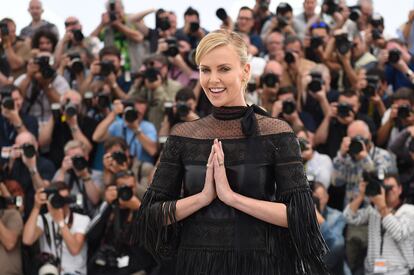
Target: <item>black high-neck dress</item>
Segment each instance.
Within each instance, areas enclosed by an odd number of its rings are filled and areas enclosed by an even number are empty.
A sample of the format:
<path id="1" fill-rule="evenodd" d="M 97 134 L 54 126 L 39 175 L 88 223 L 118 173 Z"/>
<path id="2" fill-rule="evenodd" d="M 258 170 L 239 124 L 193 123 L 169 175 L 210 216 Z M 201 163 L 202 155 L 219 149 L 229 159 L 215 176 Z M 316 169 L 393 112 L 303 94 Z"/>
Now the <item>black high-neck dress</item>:
<path id="1" fill-rule="evenodd" d="M 213 114 L 198 120 L 177 125 L 168 139 L 166 143 L 152 183 L 143 200 L 139 214 L 136 220 L 132 241 L 142 243 L 159 260 L 176 258 L 176 274 L 257 274 L 270 275 L 311 274 L 320 275 L 327 274 L 322 258 L 327 248 L 321 236 L 315 214 L 315 209 L 302 163 L 298 141 L 288 124 L 280 120 L 261 115 L 257 107 L 240 107 L 214 108 Z M 217 198 L 211 203 L 180 222 L 175 222 L 175 204 L 178 199 L 196 194 L 202 191 L 205 181 L 206 165 L 214 138 L 222 141 L 225 158 L 226 173 L 232 190 L 245 196 L 261 200 L 283 203 L 287 205 L 288 229 L 276 226 L 257 219 L 225 204 Z M 165 225 L 167 220 L 173 221 L 172 225 Z"/>

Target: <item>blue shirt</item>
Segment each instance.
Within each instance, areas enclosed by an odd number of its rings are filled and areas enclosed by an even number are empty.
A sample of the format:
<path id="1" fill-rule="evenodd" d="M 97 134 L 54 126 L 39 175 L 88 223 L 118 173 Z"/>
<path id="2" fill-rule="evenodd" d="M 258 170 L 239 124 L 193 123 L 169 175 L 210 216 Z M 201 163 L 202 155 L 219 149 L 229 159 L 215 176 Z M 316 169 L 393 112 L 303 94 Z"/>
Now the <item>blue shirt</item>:
<path id="1" fill-rule="evenodd" d="M 343 231 L 346 224 L 345 216 L 339 211 L 330 207 L 326 207 L 322 214 L 326 221 L 321 225 L 321 232 L 330 250 L 336 245 L 343 245 L 344 243 Z"/>
<path id="2" fill-rule="evenodd" d="M 388 84 L 392 85 L 393 89 L 394 92 L 400 88 L 403 87 L 407 87 L 413 89 L 414 89 L 414 85 L 406 75 L 392 66 L 386 63 L 384 72 Z M 414 70 L 414 64 L 413 60 L 409 60 L 411 61 L 406 65 L 412 70 Z"/>
<path id="3" fill-rule="evenodd" d="M 130 155 L 135 157 L 142 162 L 148 162 L 153 163 L 154 159 L 143 149 L 142 145 L 137 138 L 135 134 L 131 129 L 127 127 L 124 120 L 118 117 L 117 120 L 113 122 L 110 126 L 108 130 L 109 134 L 112 136 L 122 137 L 127 143 L 130 151 Z M 155 142 L 157 141 L 157 132 L 155 126 L 150 122 L 143 120 L 139 126 L 143 134 L 151 140 Z"/>

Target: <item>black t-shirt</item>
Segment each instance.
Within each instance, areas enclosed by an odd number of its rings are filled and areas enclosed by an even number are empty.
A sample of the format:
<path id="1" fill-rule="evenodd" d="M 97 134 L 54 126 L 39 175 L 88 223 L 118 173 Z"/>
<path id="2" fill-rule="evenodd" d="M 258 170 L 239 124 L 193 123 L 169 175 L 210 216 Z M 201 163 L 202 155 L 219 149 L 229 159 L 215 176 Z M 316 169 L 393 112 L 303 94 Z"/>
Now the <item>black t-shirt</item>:
<path id="1" fill-rule="evenodd" d="M 52 141 L 50 145 L 50 151 L 48 157 L 54 164 L 56 167 L 60 167 L 62 161 L 64 157 L 64 147 L 67 142 L 73 139 L 73 137 L 70 128 L 67 123 L 63 123 L 59 121 L 55 123 L 52 135 Z M 92 136 L 97 126 L 97 122 L 93 119 L 89 117 L 83 116 L 78 116 L 78 121 L 79 127 L 82 132 L 88 140 L 92 143 L 93 147 L 95 147 L 92 141 Z"/>
<path id="2" fill-rule="evenodd" d="M 17 132 L 15 128 L 6 118 L 1 115 L 0 116 L 0 147 L 7 146 L 11 146 L 15 143 L 15 139 L 17 135 Z M 33 134 L 36 138 L 37 140 L 38 136 L 38 122 L 36 118 L 30 115 L 28 115 L 20 113 L 20 116 L 24 125 L 29 132 Z"/>
<path id="3" fill-rule="evenodd" d="M 33 207 L 34 203 L 34 196 L 35 192 L 33 184 L 30 173 L 28 169 L 22 161 L 21 159 L 17 159 L 14 163 L 9 175 L 9 179 L 17 181 L 21 186 L 24 191 L 25 196 L 24 201 L 24 212 L 25 220 L 29 215 Z M 37 158 L 37 169 L 41 178 L 45 180 L 51 181 L 54 175 L 56 170 L 54 164 L 49 160 L 41 156 Z"/>

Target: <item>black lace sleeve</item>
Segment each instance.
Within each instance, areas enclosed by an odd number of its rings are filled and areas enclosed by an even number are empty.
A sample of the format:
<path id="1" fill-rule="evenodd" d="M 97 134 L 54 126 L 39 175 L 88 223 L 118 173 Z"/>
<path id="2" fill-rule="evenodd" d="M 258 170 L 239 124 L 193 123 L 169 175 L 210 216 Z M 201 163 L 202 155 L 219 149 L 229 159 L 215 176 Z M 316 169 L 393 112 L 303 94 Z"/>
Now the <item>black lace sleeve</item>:
<path id="1" fill-rule="evenodd" d="M 153 181 L 148 190 L 145 194 L 139 211 L 133 226 L 133 233 L 131 237 L 131 242 L 136 243 L 138 242 L 146 248 L 158 261 L 169 258 L 175 254 L 180 234 L 180 224 L 175 221 L 175 212 L 176 200 L 180 198 L 183 174 L 183 168 L 180 156 L 182 145 L 182 140 L 176 136 L 170 136 L 165 144 L 161 159 L 154 176 Z M 166 224 L 170 221 L 170 225 Z"/>
<path id="2" fill-rule="evenodd" d="M 311 275 L 328 274 L 322 259 L 327 250 L 326 245 L 320 232 L 316 217 L 315 209 L 311 193 L 302 162 L 298 140 L 292 131 L 277 135 L 273 140 L 275 159 L 276 200 L 287 205 L 288 228 L 275 228 L 275 232 L 272 247 L 277 250 L 277 255 L 283 255 L 293 270 L 285 270 L 290 274 L 304 274 Z"/>

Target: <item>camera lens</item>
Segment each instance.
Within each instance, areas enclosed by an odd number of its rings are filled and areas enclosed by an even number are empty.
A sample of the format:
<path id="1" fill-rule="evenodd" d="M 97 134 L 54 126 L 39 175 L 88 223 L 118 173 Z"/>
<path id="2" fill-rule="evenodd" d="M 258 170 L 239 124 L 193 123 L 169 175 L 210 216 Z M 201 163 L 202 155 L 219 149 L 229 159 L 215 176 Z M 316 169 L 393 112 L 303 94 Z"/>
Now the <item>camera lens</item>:
<path id="1" fill-rule="evenodd" d="M 397 114 L 398 118 L 403 119 L 405 119 L 410 116 L 411 110 L 410 106 L 408 105 L 401 105 L 403 106 L 399 106 L 398 109 Z"/>
<path id="2" fill-rule="evenodd" d="M 50 195 L 48 199 L 50 203 L 54 209 L 59 209 L 63 207 L 66 203 L 65 198 L 61 196 L 58 192 L 55 193 Z"/>
<path id="3" fill-rule="evenodd" d="M 352 137 L 349 147 L 349 151 L 348 151 L 351 156 L 355 156 L 359 154 L 363 149 L 363 145 L 365 142 L 363 137 L 357 136 L 353 138 Z"/>
<path id="4" fill-rule="evenodd" d="M 113 152 L 111 156 L 115 161 L 117 164 L 121 165 L 127 162 L 127 157 L 124 152 L 120 151 L 116 152 Z"/>
<path id="5" fill-rule="evenodd" d="M 78 171 L 81 171 L 87 168 L 88 164 L 87 160 L 82 156 L 74 156 L 73 158 L 72 156 L 72 161 L 74 169 Z"/>
<path id="6" fill-rule="evenodd" d="M 190 25 L 190 32 L 191 32 L 193 33 L 198 31 L 200 27 L 200 26 L 198 22 L 191 22 Z"/>
<path id="7" fill-rule="evenodd" d="M 276 87 L 276 85 L 279 81 L 279 76 L 273 73 L 268 73 L 264 75 L 263 75 L 261 79 L 261 82 L 268 87 L 272 88 Z"/>
<path id="8" fill-rule="evenodd" d="M 347 117 L 351 114 L 350 113 L 352 110 L 351 106 L 347 105 L 349 104 L 343 103 L 339 103 L 337 107 L 338 112 L 338 116 L 342 117 L 343 118 Z"/>
<path id="9" fill-rule="evenodd" d="M 292 52 L 287 51 L 285 54 L 285 55 L 284 59 L 287 64 L 291 64 L 295 62 L 295 57 Z"/>
<path id="10" fill-rule="evenodd" d="M 31 144 L 23 144 L 22 149 L 23 149 L 23 153 L 26 158 L 31 158 L 36 154 L 36 150 L 34 146 Z"/>
<path id="11" fill-rule="evenodd" d="M 221 8 L 219 8 L 218 10 L 217 8 L 216 15 L 221 21 L 225 21 L 227 18 L 228 17 L 226 12 L 225 9 Z"/>
<path id="12" fill-rule="evenodd" d="M 77 113 L 77 109 L 75 105 L 71 103 L 68 103 L 65 107 L 65 115 L 68 117 L 72 117 L 76 115 Z"/>
<path id="13" fill-rule="evenodd" d="M 129 123 L 132 123 L 138 119 L 138 113 L 133 107 L 129 106 L 126 109 L 125 107 L 124 115 L 125 121 Z"/>
<path id="14" fill-rule="evenodd" d="M 401 52 L 397 49 L 391 49 L 389 52 L 388 62 L 392 64 L 394 64 L 398 63 L 399 60 L 401 56 Z"/>
<path id="15" fill-rule="evenodd" d="M 119 199 L 123 201 L 128 201 L 132 198 L 133 194 L 132 188 L 128 186 L 125 185 L 118 188 L 118 199 Z"/>
<path id="16" fill-rule="evenodd" d="M 14 102 L 12 98 L 7 96 L 8 97 L 4 97 L 2 101 L 2 105 L 5 109 L 12 110 L 14 109 Z"/>
<path id="17" fill-rule="evenodd" d="M 293 113 L 296 109 L 296 105 L 294 101 L 283 101 L 282 106 L 282 112 L 285 114 L 289 115 Z"/>

